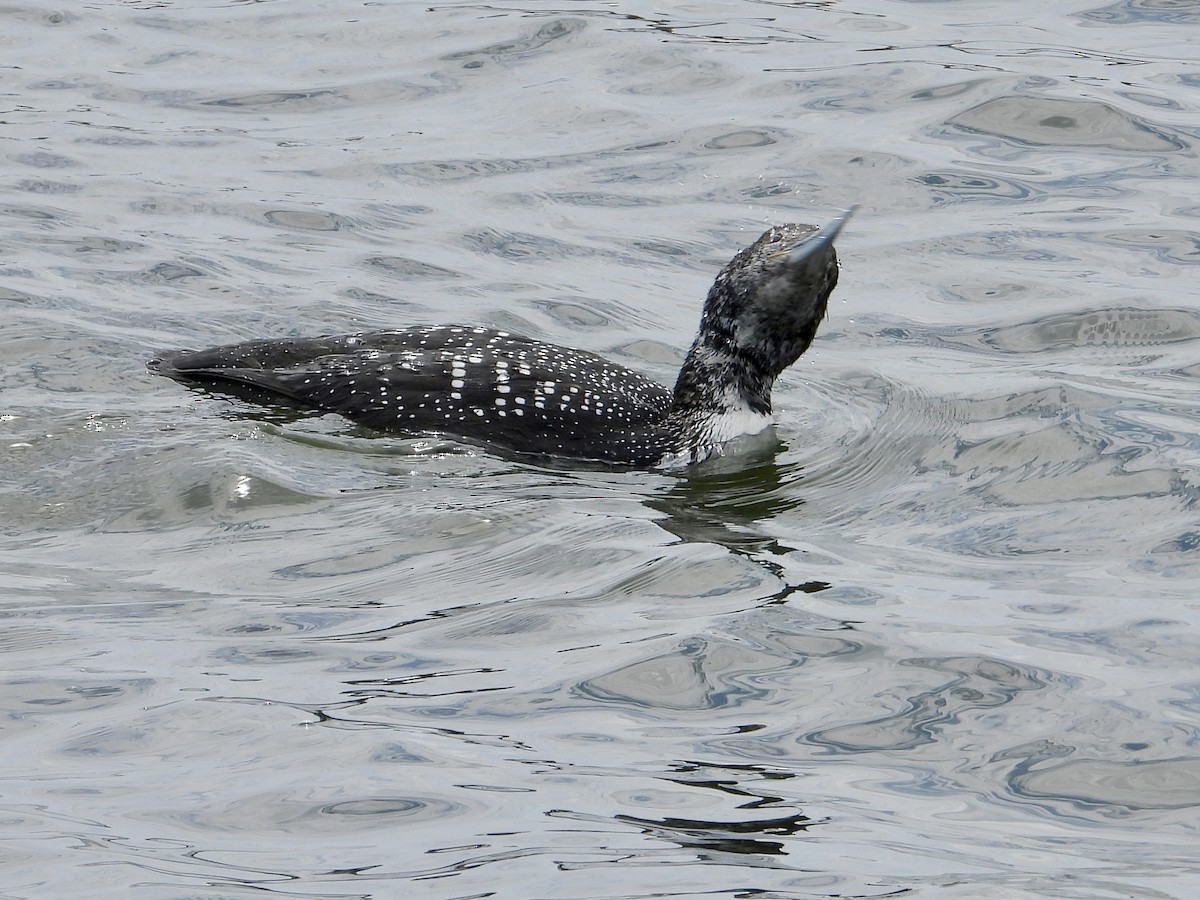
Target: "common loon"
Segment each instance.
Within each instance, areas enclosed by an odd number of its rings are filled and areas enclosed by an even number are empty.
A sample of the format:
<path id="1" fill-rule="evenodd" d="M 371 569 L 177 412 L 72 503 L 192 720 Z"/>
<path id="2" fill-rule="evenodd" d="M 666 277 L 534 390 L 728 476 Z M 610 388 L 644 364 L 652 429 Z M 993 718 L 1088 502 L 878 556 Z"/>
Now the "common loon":
<path id="1" fill-rule="evenodd" d="M 853 209 L 823 227 L 789 224 L 774 226 L 722 268 L 708 294 L 698 332 L 672 390 L 601 356 L 482 327 L 443 325 L 309 338 L 252 341 L 197 351 L 171 351 L 149 361 L 149 370 L 183 382 L 244 387 L 309 408 L 336 413 L 365 426 L 408 435 L 441 434 L 524 454 L 592 461 L 626 467 L 671 467 L 702 462 L 733 437 L 760 432 L 772 423 L 771 390 L 776 377 L 802 355 L 813 339 L 839 275 L 833 243 Z"/>

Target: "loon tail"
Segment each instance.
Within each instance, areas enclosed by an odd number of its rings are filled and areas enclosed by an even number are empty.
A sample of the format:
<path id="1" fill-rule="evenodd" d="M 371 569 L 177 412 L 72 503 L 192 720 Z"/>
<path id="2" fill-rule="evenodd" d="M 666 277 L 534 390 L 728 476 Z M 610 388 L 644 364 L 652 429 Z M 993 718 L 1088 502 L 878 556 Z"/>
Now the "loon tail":
<path id="1" fill-rule="evenodd" d="M 219 386 L 245 387 L 292 401 L 303 402 L 303 398 L 280 375 L 280 371 L 299 366 L 320 355 L 327 348 L 315 346 L 320 341 L 307 340 L 303 341 L 255 341 L 203 350 L 179 350 L 162 353 L 147 361 L 148 371 L 185 383 Z"/>

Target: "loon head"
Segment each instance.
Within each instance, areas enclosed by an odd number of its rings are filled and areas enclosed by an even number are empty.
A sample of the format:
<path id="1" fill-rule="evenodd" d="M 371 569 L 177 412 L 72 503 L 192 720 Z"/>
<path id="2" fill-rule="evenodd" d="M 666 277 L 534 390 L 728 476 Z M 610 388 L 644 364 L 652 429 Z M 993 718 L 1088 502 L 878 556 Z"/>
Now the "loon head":
<path id="1" fill-rule="evenodd" d="M 812 342 L 838 279 L 838 263 L 833 243 L 853 212 L 853 208 L 823 227 L 790 224 L 771 227 L 752 245 L 738 253 L 720 272 L 708 293 L 698 334 L 676 382 L 671 413 L 686 423 L 697 422 L 696 429 L 703 430 L 712 418 L 732 413 L 766 417 L 771 413 L 771 390 L 776 377 L 799 358 Z"/>
<path id="2" fill-rule="evenodd" d="M 829 296 L 838 282 L 839 266 L 833 242 L 852 214 L 852 209 L 825 226 L 786 224 L 770 228 L 752 245 L 736 255 L 719 274 L 710 291 L 704 309 L 701 332 L 710 331 L 734 355 L 771 380 L 798 359 L 809 346 L 826 311 Z"/>

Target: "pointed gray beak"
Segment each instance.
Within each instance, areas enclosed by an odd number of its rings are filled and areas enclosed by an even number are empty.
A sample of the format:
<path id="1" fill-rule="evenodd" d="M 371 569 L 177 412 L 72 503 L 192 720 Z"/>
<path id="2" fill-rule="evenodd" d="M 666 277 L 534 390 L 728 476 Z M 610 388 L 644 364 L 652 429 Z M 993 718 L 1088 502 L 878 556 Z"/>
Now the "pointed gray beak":
<path id="1" fill-rule="evenodd" d="M 808 238 L 789 252 L 787 257 L 791 263 L 800 263 L 831 246 L 842 229 L 858 208 L 857 204 L 848 209 L 837 218 L 820 228 L 816 234 Z"/>

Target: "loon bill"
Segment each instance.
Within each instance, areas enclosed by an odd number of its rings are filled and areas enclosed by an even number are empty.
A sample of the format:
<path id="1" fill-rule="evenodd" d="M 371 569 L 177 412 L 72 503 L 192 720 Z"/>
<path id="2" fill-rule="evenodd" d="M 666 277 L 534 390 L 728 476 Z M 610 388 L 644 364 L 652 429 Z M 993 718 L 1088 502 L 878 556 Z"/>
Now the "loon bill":
<path id="1" fill-rule="evenodd" d="M 699 329 L 672 390 L 601 356 L 482 327 L 442 325 L 309 338 L 252 341 L 197 351 L 171 351 L 149 361 L 149 370 L 183 382 L 248 387 L 311 409 L 338 413 L 359 424 L 405 435 L 440 434 L 523 454 L 591 461 L 626 467 L 668 466 L 702 462 L 732 438 L 761 431 L 772 423 L 771 391 L 776 378 L 807 350 L 825 313 L 839 270 L 833 243 L 853 209 L 823 227 L 789 224 L 774 226 L 722 268 L 707 295 Z"/>

